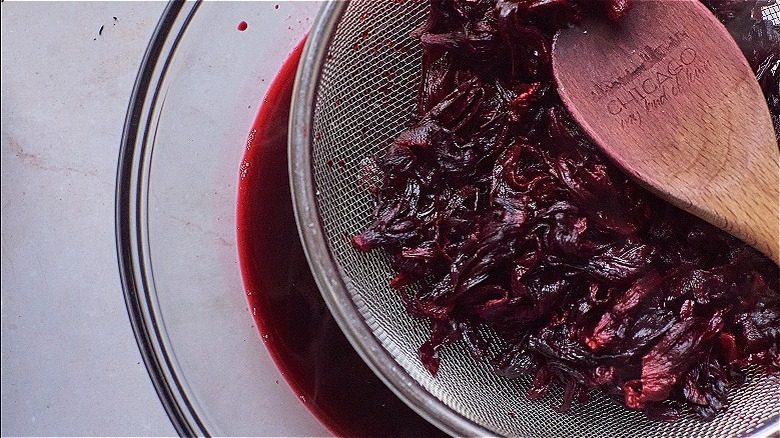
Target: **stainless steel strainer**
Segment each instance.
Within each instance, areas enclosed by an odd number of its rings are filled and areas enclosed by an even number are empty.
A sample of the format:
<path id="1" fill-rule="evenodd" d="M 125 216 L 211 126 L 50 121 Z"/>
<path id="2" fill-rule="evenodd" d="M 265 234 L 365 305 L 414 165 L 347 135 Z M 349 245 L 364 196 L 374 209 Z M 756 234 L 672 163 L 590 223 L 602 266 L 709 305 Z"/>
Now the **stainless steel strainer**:
<path id="1" fill-rule="evenodd" d="M 489 364 L 473 360 L 464 347 L 457 344 L 443 351 L 439 375 L 434 379 L 418 359 L 416 349 L 428 338 L 428 322 L 408 316 L 396 292 L 387 285 L 394 275 L 387 259 L 377 252 L 367 255 L 352 249 L 349 239 L 367 227 L 372 204 L 369 195 L 359 184 L 359 162 L 390 142 L 407 124 L 414 110 L 421 68 L 421 47 L 409 34 L 424 21 L 428 3 L 420 1 L 355 1 L 326 3 L 311 33 L 298 72 L 293 101 L 290 135 L 290 175 L 299 229 L 315 278 L 333 314 L 354 346 L 379 376 L 418 413 L 454 436 L 615 437 L 625 436 L 656 437 L 771 436 L 779 431 L 780 377 L 758 376 L 754 369 L 748 384 L 731 392 L 729 410 L 709 423 L 688 417 L 674 423 L 653 422 L 595 392 L 586 405 L 575 404 L 567 415 L 555 413 L 551 407 L 560 404 L 563 390 L 559 389 L 543 401 L 526 399 L 532 378 L 509 380 L 494 375 Z"/>

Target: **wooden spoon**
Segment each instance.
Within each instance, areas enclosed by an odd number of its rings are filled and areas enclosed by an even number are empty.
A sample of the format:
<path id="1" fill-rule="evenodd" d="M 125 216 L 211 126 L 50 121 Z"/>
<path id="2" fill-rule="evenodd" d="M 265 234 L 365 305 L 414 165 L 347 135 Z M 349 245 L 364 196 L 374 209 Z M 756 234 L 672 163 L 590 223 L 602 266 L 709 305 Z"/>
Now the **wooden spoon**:
<path id="1" fill-rule="evenodd" d="M 619 24 L 595 18 L 586 19 L 581 26 L 563 30 L 555 38 L 552 57 L 555 77 L 562 100 L 585 131 L 611 159 L 644 186 L 664 199 L 738 237 L 780 263 L 780 226 L 778 203 L 780 155 L 769 112 L 762 92 L 747 61 L 723 25 L 698 0 L 639 0 Z"/>

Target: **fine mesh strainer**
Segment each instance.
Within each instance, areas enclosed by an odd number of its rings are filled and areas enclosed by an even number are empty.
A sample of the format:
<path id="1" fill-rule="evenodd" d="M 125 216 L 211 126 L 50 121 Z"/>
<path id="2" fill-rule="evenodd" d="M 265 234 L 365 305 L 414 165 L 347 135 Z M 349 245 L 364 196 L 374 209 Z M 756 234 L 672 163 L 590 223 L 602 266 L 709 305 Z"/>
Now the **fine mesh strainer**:
<path id="1" fill-rule="evenodd" d="M 731 391 L 729 409 L 711 422 L 703 422 L 687 415 L 675 423 L 654 422 L 596 392 L 586 405 L 574 404 L 568 414 L 558 414 L 551 408 L 560 404 L 563 391 L 559 388 L 544 400 L 528 400 L 526 396 L 532 377 L 509 380 L 494 375 L 489 364 L 473 360 L 464 346 L 456 344 L 443 351 L 438 377 L 432 377 L 419 360 L 416 351 L 429 335 L 429 322 L 408 316 L 398 296 L 388 285 L 394 274 L 387 259 L 377 251 L 367 255 L 352 248 L 349 239 L 367 227 L 372 206 L 370 196 L 359 184 L 359 161 L 385 147 L 407 124 L 414 111 L 421 67 L 421 46 L 409 36 L 426 18 L 427 1 L 400 1 L 354 0 L 350 2 L 330 2 L 325 5 L 311 33 L 298 71 L 291 118 L 290 143 L 290 177 L 299 229 L 311 268 L 327 303 L 348 338 L 373 369 L 405 402 L 427 419 L 455 436 L 617 437 L 624 436 L 657 437 L 770 436 L 779 432 L 780 377 L 761 376 L 755 369 L 749 371 L 749 383 Z"/>

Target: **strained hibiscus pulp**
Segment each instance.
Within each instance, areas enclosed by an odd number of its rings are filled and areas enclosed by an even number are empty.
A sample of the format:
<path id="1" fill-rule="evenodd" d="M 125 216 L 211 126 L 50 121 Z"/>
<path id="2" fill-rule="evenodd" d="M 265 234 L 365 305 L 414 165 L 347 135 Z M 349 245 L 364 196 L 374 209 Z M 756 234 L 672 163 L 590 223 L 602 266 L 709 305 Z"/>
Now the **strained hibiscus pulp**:
<path id="1" fill-rule="evenodd" d="M 758 365 L 770 374 L 780 372 L 780 273 L 777 265 L 739 240 L 646 192 L 606 159 L 576 125 L 560 101 L 552 77 L 550 57 L 552 37 L 559 28 L 575 25 L 588 12 L 616 21 L 631 10 L 627 0 L 433 0 L 426 24 L 414 33 L 424 48 L 422 75 L 415 121 L 378 154 L 362 162 L 363 181 L 377 181 L 369 189 L 375 203 L 371 225 L 351 241 L 359 251 L 385 250 L 397 274 L 392 281 L 410 315 L 431 319 L 430 339 L 419 347 L 419 357 L 432 374 L 438 373 L 440 349 L 461 339 L 476 359 L 490 360 L 500 375 L 510 378 L 528 374 L 535 377 L 527 397 L 543 398 L 554 384 L 566 389 L 559 410 L 566 411 L 574 400 L 586 401 L 588 390 L 596 389 L 653 419 L 676 420 L 685 406 L 706 421 L 727 407 L 729 388 L 743 383 L 745 366 Z M 725 23 L 750 62 L 766 96 L 777 132 L 780 126 L 780 38 L 777 26 L 762 20 L 752 2 L 722 0 L 705 3 Z M 486 358 L 490 341 L 479 334 L 481 326 L 490 328 L 505 345 L 501 354 Z"/>

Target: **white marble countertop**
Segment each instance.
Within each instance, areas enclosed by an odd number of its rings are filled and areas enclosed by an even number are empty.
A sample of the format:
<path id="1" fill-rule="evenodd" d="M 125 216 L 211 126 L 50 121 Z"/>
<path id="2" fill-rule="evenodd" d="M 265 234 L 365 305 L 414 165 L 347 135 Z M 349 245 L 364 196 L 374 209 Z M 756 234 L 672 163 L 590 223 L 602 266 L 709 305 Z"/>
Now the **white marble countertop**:
<path id="1" fill-rule="evenodd" d="M 118 275 L 114 231 L 114 192 L 116 166 L 124 117 L 140 61 L 155 26 L 165 6 L 165 2 L 4 2 L 0 5 L 2 28 L 2 377 L 2 436 L 90 435 L 107 436 L 172 435 L 176 433 L 158 399 L 142 361 L 129 322 Z"/>

